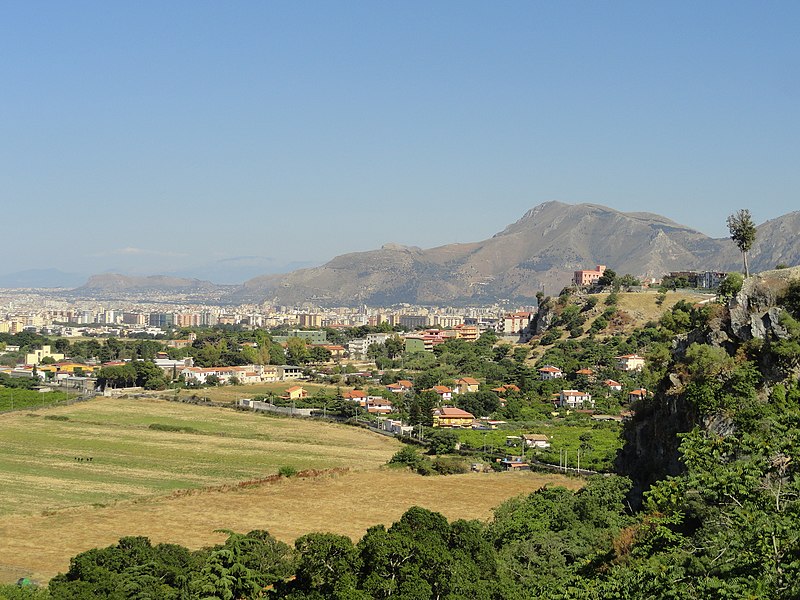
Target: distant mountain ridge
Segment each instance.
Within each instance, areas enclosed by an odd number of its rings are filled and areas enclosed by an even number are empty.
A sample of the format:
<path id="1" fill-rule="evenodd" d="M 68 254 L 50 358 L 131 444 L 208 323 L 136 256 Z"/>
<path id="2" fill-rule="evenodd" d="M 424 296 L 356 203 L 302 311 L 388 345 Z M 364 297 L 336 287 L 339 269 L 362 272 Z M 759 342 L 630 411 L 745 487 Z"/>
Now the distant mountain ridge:
<path id="1" fill-rule="evenodd" d="M 79 285 L 87 277 L 84 275 L 63 272 L 57 269 L 32 269 L 8 274 L 4 275 L 0 275 L 0 288 L 71 288 Z"/>
<path id="2" fill-rule="evenodd" d="M 134 276 L 109 273 L 91 276 L 85 284 L 77 290 L 85 290 L 110 291 L 144 289 L 192 289 L 215 288 L 220 286 L 211 282 L 195 279 L 166 276 L 162 275 L 144 276 Z"/>
<path id="3" fill-rule="evenodd" d="M 657 214 L 640 212 L 626 213 L 596 204 L 571 205 L 558 202 L 546 202 L 528 211 L 517 221 L 487 240 L 464 244 L 452 244 L 426 250 L 392 244 L 385 245 L 379 250 L 341 255 L 319 267 L 296 271 L 285 275 L 258 277 L 248 281 L 231 296 L 234 301 L 267 301 L 289 304 L 310 300 L 323 304 L 359 304 L 383 305 L 403 302 L 425 304 L 490 302 L 499 299 L 524 301 L 534 298 L 537 291 L 556 293 L 570 282 L 574 270 L 605 264 L 619 273 L 658 277 L 671 270 L 740 270 L 740 254 L 730 239 L 715 239 Z M 759 228 L 758 241 L 750 255 L 752 269 L 759 270 L 772 268 L 779 262 L 800 263 L 800 242 L 785 232 L 800 231 L 800 211 L 768 222 Z"/>
<path id="4" fill-rule="evenodd" d="M 479 242 L 452 244 L 426 249 L 389 243 L 376 250 L 339 255 L 321 266 L 252 278 L 240 286 L 228 287 L 221 299 L 233 303 L 246 302 L 291 305 L 309 301 L 324 306 L 342 305 L 443 304 L 489 303 L 499 300 L 530 301 L 539 290 L 553 295 L 570 282 L 574 270 L 604 264 L 621 274 L 658 277 L 673 270 L 741 270 L 741 255 L 729 238 L 716 239 L 656 214 L 640 212 L 626 213 L 596 204 L 568 204 L 552 201 L 537 205 L 493 237 Z M 759 225 L 756 243 L 749 256 L 752 271 L 771 269 L 778 263 L 800 264 L 800 210 Z M 175 278 L 128 278 L 108 275 L 91 278 L 79 291 L 121 289 L 130 292 L 155 286 L 220 292 L 221 287 L 204 281 Z"/>
<path id="5" fill-rule="evenodd" d="M 85 284 L 71 291 L 70 295 L 82 298 L 91 298 L 112 300 L 139 299 L 157 299 L 161 296 L 165 299 L 202 301 L 206 299 L 218 302 L 226 295 L 230 294 L 237 286 L 215 284 L 211 282 L 195 279 L 159 275 L 151 276 L 132 276 L 112 273 L 95 275 L 89 278 Z"/>

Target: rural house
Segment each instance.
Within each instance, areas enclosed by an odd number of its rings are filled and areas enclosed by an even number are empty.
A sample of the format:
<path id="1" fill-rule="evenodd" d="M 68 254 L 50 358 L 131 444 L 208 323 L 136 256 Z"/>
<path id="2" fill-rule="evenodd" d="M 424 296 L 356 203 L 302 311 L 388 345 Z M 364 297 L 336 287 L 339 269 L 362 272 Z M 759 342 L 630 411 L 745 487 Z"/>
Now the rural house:
<path id="1" fill-rule="evenodd" d="M 466 428 L 470 428 L 475 418 L 471 413 L 454 407 L 442 407 L 434 411 L 433 416 L 433 427 Z"/>

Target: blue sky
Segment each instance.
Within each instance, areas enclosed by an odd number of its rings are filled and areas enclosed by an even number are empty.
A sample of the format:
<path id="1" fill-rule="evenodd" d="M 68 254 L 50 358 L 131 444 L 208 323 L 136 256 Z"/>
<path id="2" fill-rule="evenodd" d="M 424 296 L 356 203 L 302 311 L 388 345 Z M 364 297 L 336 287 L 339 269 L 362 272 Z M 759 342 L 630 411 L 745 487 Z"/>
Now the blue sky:
<path id="1" fill-rule="evenodd" d="M 373 249 L 389 241 L 425 247 L 486 239 L 542 201 L 592 202 L 624 211 L 653 211 L 715 236 L 725 236 L 725 217 L 736 209 L 749 207 L 758 223 L 799 208 L 800 159 L 800 2 L 233 2 L 175 2 L 5 2 L 0 7 L 0 177 L 5 257 L 0 273 L 51 267 L 73 272 L 216 273 L 214 277 L 323 261 L 345 252 Z"/>

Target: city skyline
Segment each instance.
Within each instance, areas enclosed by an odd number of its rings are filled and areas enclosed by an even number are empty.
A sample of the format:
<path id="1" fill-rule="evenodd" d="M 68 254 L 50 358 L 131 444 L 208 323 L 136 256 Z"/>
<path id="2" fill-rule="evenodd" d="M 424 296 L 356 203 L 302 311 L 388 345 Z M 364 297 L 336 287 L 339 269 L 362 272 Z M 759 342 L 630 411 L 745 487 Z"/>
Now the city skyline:
<path id="1" fill-rule="evenodd" d="M 189 3 L 120 5 L 51 3 L 5 5 L 0 22 L 3 85 L 0 190 L 6 210 L 5 241 L 10 252 L 1 273 L 50 268 L 71 272 L 185 273 L 201 268 L 281 271 L 324 262 L 339 254 L 373 249 L 389 242 L 425 247 L 486 239 L 541 202 L 598 203 L 618 210 L 655 212 L 714 237 L 725 237 L 725 216 L 740 208 L 749 208 L 758 224 L 796 209 L 798 120 L 796 67 L 800 54 L 794 32 L 800 8 L 791 3 L 677 3 L 661 6 L 622 2 L 613 4 L 465 3 L 330 6 L 322 3 L 242 3 L 231 6 Z"/>

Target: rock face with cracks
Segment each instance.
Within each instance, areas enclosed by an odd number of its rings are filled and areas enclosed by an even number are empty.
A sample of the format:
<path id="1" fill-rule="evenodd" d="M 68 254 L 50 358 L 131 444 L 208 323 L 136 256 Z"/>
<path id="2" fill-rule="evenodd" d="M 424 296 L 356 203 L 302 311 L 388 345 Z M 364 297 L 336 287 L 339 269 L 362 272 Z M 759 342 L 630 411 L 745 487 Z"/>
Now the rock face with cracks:
<path id="1" fill-rule="evenodd" d="M 653 398 L 637 407 L 635 416 L 626 426 L 624 435 L 626 442 L 617 459 L 616 466 L 618 471 L 631 477 L 634 482 L 632 501 L 636 503 L 641 500 L 641 495 L 653 482 L 666 476 L 679 474 L 683 469 L 680 459 L 678 434 L 692 430 L 696 426 L 714 434 L 724 436 L 734 434 L 735 426 L 729 414 L 717 413 L 701 415 L 684 394 L 684 373 L 670 372 L 662 381 Z M 746 279 L 741 290 L 718 315 L 710 320 L 706 327 L 675 338 L 672 348 L 674 358 L 682 358 L 693 343 L 700 343 L 724 349 L 732 357 L 741 345 L 751 340 L 773 342 L 786 339 L 790 336 L 781 319 L 784 309 L 776 305 L 791 281 L 800 279 L 800 267 L 765 272 Z M 768 353 L 759 366 L 763 373 L 780 377 L 769 364 Z"/>

